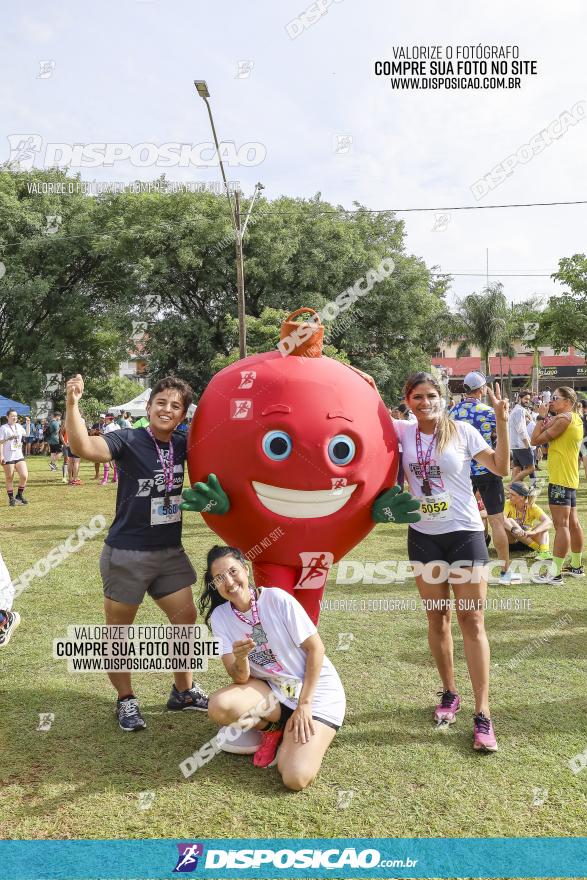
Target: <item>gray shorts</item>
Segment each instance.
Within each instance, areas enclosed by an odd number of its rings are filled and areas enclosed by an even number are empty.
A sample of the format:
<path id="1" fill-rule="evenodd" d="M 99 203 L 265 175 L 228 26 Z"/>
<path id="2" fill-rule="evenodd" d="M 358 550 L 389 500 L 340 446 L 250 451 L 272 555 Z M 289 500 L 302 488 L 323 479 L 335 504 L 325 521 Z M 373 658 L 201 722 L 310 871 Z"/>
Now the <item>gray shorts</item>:
<path id="1" fill-rule="evenodd" d="M 150 551 L 118 549 L 105 544 L 100 559 L 100 571 L 104 588 L 104 595 L 109 599 L 131 605 L 141 605 L 146 592 L 154 599 L 162 598 L 194 584 L 197 579 L 196 573 L 183 547 L 174 547 Z"/>
<path id="2" fill-rule="evenodd" d="M 529 467 L 534 464 L 534 460 L 533 453 L 531 448 L 516 448 L 511 450 L 512 454 L 513 464 L 522 469 Z"/>

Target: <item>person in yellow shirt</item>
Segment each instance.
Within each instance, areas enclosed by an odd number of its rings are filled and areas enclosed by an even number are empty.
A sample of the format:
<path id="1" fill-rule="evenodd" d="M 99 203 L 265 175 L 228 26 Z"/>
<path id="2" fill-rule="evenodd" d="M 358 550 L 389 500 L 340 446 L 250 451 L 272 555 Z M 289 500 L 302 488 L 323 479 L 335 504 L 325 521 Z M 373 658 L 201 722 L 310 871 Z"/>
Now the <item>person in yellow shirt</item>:
<path id="1" fill-rule="evenodd" d="M 571 554 L 571 564 L 564 569 L 564 573 L 574 577 L 584 577 L 585 572 L 582 563 L 582 554 L 584 543 L 583 531 L 577 515 L 576 500 L 576 491 L 579 485 L 579 450 L 583 437 L 582 419 L 575 410 L 577 399 L 575 391 L 568 386 L 556 388 L 548 407 L 545 403 L 540 405 L 536 425 L 531 438 L 531 445 L 548 444 L 548 468 L 549 474 L 548 497 L 550 510 L 555 529 L 553 552 L 555 571 L 532 579 L 538 583 L 563 584 L 562 573 L 565 560 L 570 548 Z M 552 417 L 547 419 L 549 411 Z"/>
<path id="2" fill-rule="evenodd" d="M 504 510 L 505 526 L 511 550 L 521 550 L 532 549 L 536 551 L 539 559 L 549 560 L 553 558 L 549 550 L 549 530 L 553 524 L 551 519 L 535 501 L 535 496 L 530 487 L 525 483 L 516 481 L 510 484 L 509 491 L 509 498 L 506 502 Z"/>

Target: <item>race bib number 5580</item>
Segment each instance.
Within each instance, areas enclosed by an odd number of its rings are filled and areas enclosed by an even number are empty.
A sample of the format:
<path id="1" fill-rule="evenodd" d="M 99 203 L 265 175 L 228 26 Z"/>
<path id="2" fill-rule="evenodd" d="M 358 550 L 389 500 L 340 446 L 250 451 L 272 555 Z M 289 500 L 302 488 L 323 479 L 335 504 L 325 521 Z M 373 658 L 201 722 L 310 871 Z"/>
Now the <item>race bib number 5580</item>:
<path id="1" fill-rule="evenodd" d="M 170 497 L 168 505 L 166 505 L 163 497 L 151 499 L 151 526 L 174 523 L 180 521 L 182 513 L 180 507 L 181 499 L 180 495 Z"/>

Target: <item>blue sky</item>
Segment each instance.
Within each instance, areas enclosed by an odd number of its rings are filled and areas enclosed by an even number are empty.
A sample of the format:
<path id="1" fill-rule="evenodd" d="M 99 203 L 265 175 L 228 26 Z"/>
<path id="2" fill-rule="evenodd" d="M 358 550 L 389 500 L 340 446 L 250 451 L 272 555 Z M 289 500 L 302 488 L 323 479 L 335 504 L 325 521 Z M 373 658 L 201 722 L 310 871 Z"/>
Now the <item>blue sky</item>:
<path id="1" fill-rule="evenodd" d="M 484 5 L 452 0 L 440 4 L 426 0 L 415 4 L 377 0 L 341 0 L 332 3 L 322 17 L 292 40 L 285 26 L 311 4 L 304 2 L 257 0 L 246 4 L 151 0 L 121 0 L 84 5 L 56 0 L 3 10 L 0 93 L 0 162 L 9 157 L 9 135 L 36 134 L 46 143 L 208 143 L 211 139 L 206 109 L 193 90 L 193 78 L 207 79 L 220 140 L 257 144 L 262 163 L 228 168 L 229 177 L 239 180 L 247 195 L 260 179 L 268 196 L 312 196 L 319 190 L 327 200 L 350 207 L 355 199 L 370 208 L 429 207 L 586 199 L 587 118 L 574 118 L 566 133 L 529 161 L 517 164 L 512 174 L 477 203 L 471 185 L 559 116 L 587 98 L 584 44 L 587 10 L 581 0 L 561 0 L 556 4 L 495 1 Z M 408 251 L 454 275 L 453 296 L 483 287 L 487 247 L 492 280 L 501 280 L 511 301 L 558 290 L 548 277 L 508 278 L 509 273 L 547 274 L 556 270 L 558 258 L 586 251 L 587 206 L 405 215 Z M 519 45 L 521 58 L 538 61 L 538 75 L 523 79 L 520 91 L 393 91 L 385 77 L 374 77 L 373 61 L 393 58 L 392 46 L 476 44 Z M 151 180 L 164 171 L 169 179 L 217 181 L 218 168 L 135 167 L 128 162 L 80 170 L 86 180 Z M 39 79 L 41 60 L 54 62 L 52 75 Z M 239 61 L 251 72 L 238 77 Z"/>

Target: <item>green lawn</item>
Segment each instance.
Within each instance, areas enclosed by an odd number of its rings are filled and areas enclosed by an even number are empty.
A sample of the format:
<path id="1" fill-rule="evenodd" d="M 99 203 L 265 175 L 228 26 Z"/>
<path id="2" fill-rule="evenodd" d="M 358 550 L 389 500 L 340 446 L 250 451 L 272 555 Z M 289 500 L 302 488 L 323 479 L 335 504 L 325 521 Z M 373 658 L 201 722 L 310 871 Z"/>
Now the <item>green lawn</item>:
<path id="1" fill-rule="evenodd" d="M 172 678 L 157 674 L 136 675 L 135 682 L 149 728 L 136 735 L 123 735 L 115 722 L 113 692 L 104 674 L 68 675 L 64 661 L 52 660 L 52 639 L 65 633 L 68 624 L 102 623 L 102 590 L 97 566 L 102 540 L 99 536 L 42 579 L 36 579 L 16 603 L 23 622 L 7 649 L 0 652 L 0 749 L 3 755 L 0 794 L 0 838 L 263 837 L 548 836 L 585 834 L 587 772 L 573 775 L 567 761 L 587 747 L 587 723 L 584 716 L 587 581 L 567 579 L 563 589 L 531 585 L 491 591 L 492 595 L 532 597 L 531 611 L 487 613 L 487 627 L 493 652 L 492 708 L 500 749 L 496 755 L 479 755 L 472 751 L 472 703 L 459 634 L 455 639 L 460 688 L 466 703 L 454 728 L 437 733 L 430 719 L 439 682 L 427 648 L 425 620 L 422 612 L 323 612 L 319 630 L 346 688 L 348 708 L 346 721 L 327 755 L 320 776 L 311 789 L 295 795 L 283 789 L 276 770 L 255 771 L 250 758 L 221 755 L 186 781 L 177 765 L 215 733 L 215 727 L 201 714 L 164 712 Z M 1 549 L 13 578 L 98 512 L 111 519 L 116 489 L 91 483 L 92 466 L 82 465 L 83 489 L 68 488 L 48 468 L 47 459 L 32 458 L 28 508 L 2 509 Z M 405 557 L 406 528 L 380 526 L 349 556 L 366 562 Z M 415 595 L 415 584 L 336 586 L 332 576 L 326 597 L 372 599 Z M 215 539 L 198 515 L 185 516 L 184 544 L 200 574 L 207 550 Z M 209 691 L 227 682 L 221 663 L 214 663 L 200 681 Z M 147 600 L 137 620 L 157 623 L 164 616 Z M 37 732 L 39 713 L 55 713 L 50 732 Z M 139 809 L 138 793 L 152 790 L 156 795 L 150 810 Z M 572 622 L 528 648 L 567 613 Z M 339 631 L 354 634 L 348 651 L 337 650 Z M 534 788 L 549 789 L 545 804 L 534 806 Z M 340 790 L 354 792 L 347 808 L 338 807 Z M 580 510 L 585 523 L 585 483 L 580 490 Z"/>

